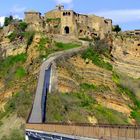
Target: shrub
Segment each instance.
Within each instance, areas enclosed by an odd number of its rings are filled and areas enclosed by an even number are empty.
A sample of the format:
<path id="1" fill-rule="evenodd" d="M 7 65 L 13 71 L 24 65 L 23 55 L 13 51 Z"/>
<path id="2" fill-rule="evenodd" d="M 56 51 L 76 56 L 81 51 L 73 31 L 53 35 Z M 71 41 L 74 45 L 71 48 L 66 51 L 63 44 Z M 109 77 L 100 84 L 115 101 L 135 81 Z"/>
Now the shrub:
<path id="1" fill-rule="evenodd" d="M 92 48 L 88 48 L 82 55 L 83 60 L 84 59 L 88 59 L 92 60 L 93 63 L 98 66 L 104 68 L 108 70 L 112 70 L 113 68 L 113 67 L 109 62 L 105 62 L 98 53 L 93 50 Z"/>
<path id="2" fill-rule="evenodd" d="M 20 22 L 19 25 L 19 30 L 23 31 L 24 32 L 27 27 L 27 23 L 25 22 Z"/>
<path id="3" fill-rule="evenodd" d="M 10 39 L 10 43 L 11 42 L 15 40 L 17 36 L 17 32 L 15 31 L 14 31 L 7 37 Z"/>
<path id="4" fill-rule="evenodd" d="M 47 38 L 41 38 L 41 39 L 38 46 L 39 51 L 47 50 L 46 49 L 45 47 L 46 43 L 49 43 L 49 39 Z"/>
<path id="5" fill-rule="evenodd" d="M 139 111 L 137 110 L 133 110 L 131 113 L 131 117 L 135 119 L 138 124 L 140 124 L 140 109 Z"/>
<path id="6" fill-rule="evenodd" d="M 5 112 L 0 112 L 0 119 L 4 117 L 5 116 L 7 116 L 14 112 L 16 112 L 18 116 L 23 118 L 26 119 L 27 119 L 28 114 L 32 103 L 32 98 L 30 93 L 23 92 L 19 92 L 19 93 L 14 94 L 8 101 L 6 105 L 5 106 Z"/>
<path id="7" fill-rule="evenodd" d="M 129 98 L 133 101 L 135 105 L 135 109 L 140 109 L 140 102 L 137 98 L 135 94 L 129 89 L 125 87 L 121 86 L 123 85 L 118 85 L 118 89 L 120 93 L 125 94 L 128 96 L 129 96 Z"/>
<path id="8" fill-rule="evenodd" d="M 21 130 L 13 129 L 15 130 L 12 130 L 8 136 L 3 136 L 1 140 L 24 140 L 25 139 L 24 136 L 23 132 L 19 131 Z"/>
<path id="9" fill-rule="evenodd" d="M 85 93 L 78 93 L 76 94 L 77 96 L 81 101 L 81 105 L 79 106 L 83 107 L 86 107 L 91 108 L 95 102 L 96 101 L 87 94 Z"/>
<path id="10" fill-rule="evenodd" d="M 78 47 L 80 47 L 80 45 L 72 43 L 68 43 L 56 42 L 56 44 L 55 44 L 58 49 L 62 50 L 66 50 Z"/>
<path id="11" fill-rule="evenodd" d="M 92 89 L 90 90 L 94 89 L 92 90 L 96 89 L 96 86 L 92 84 L 85 83 L 81 83 L 83 84 L 80 84 L 80 88 L 86 91 L 87 90 L 89 90 Z"/>
<path id="12" fill-rule="evenodd" d="M 123 114 L 111 109 L 109 109 L 100 105 L 96 105 L 93 110 L 93 112 L 95 116 L 98 120 L 98 123 L 105 124 L 128 124 L 127 117 Z"/>
<path id="13" fill-rule="evenodd" d="M 120 84 L 120 79 L 119 75 L 115 72 L 113 72 L 112 79 L 117 85 Z"/>
<path id="14" fill-rule="evenodd" d="M 5 17 L 4 26 L 8 26 L 13 20 L 13 16 L 10 15 L 9 17 Z"/>
<path id="15" fill-rule="evenodd" d="M 121 29 L 119 25 L 115 25 L 112 30 L 118 33 L 119 31 L 120 33 Z"/>
<path id="16" fill-rule="evenodd" d="M 26 71 L 23 67 L 19 67 L 19 69 L 18 67 L 15 74 L 16 78 L 20 79 L 24 77 L 26 75 Z"/>
<path id="17" fill-rule="evenodd" d="M 7 57 L 4 61 L 1 62 L 0 69 L 3 68 L 10 67 L 10 66 L 15 64 L 19 62 L 23 62 L 22 63 L 26 61 L 27 57 L 27 55 L 23 53 L 21 54 L 19 54 L 15 56 L 11 56 Z"/>
<path id="18" fill-rule="evenodd" d="M 24 33 L 24 37 L 26 38 L 27 42 L 27 46 L 31 45 L 34 37 L 35 33 L 34 31 L 29 31 Z"/>

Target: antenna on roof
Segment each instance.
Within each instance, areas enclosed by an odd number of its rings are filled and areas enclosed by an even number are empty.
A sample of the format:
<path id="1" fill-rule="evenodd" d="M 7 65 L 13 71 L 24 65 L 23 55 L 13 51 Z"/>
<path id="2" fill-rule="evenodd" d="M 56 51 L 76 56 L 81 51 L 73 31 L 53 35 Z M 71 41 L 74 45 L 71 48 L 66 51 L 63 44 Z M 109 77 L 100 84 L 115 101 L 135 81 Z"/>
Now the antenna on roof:
<path id="1" fill-rule="evenodd" d="M 60 5 L 56 5 L 56 9 L 59 10 L 63 10 L 64 9 L 64 5 L 58 4 Z"/>

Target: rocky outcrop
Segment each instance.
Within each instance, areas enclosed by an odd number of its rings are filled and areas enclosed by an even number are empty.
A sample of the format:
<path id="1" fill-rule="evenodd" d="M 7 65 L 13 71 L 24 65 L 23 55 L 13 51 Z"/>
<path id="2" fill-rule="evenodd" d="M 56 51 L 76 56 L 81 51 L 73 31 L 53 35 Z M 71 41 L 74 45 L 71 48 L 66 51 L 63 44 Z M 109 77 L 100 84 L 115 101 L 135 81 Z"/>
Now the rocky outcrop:
<path id="1" fill-rule="evenodd" d="M 96 99 L 97 102 L 105 107 L 115 110 L 124 114 L 128 116 L 130 115 L 131 111 L 129 104 L 133 104 L 129 97 L 119 94 L 118 93 L 116 84 L 113 82 L 112 77 L 112 72 L 99 67 L 90 62 L 88 64 L 79 56 L 75 56 L 66 61 L 62 61 L 58 68 L 58 88 L 59 92 L 65 93 L 66 92 L 77 92 L 79 88 L 80 84 L 85 83 L 89 83 L 94 85 L 99 86 L 99 88 L 93 92 L 91 92 L 92 96 Z"/>
<path id="2" fill-rule="evenodd" d="M 131 77 L 135 78 L 137 78 L 135 79 L 140 78 L 140 38 L 133 38 L 125 37 L 121 37 L 117 36 L 119 37 L 114 38 L 113 44 L 112 55 L 114 58 L 114 68 L 121 72 L 122 73 L 124 73 Z"/>

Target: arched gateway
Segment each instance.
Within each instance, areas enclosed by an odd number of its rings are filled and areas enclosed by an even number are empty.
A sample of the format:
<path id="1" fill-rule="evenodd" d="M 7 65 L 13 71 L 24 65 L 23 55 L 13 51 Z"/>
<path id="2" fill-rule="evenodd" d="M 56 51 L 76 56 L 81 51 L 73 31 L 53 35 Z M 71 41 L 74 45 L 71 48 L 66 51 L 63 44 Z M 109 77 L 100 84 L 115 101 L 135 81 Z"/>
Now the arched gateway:
<path id="1" fill-rule="evenodd" d="M 64 29 L 65 34 L 69 34 L 70 31 L 68 26 L 67 25 Z"/>

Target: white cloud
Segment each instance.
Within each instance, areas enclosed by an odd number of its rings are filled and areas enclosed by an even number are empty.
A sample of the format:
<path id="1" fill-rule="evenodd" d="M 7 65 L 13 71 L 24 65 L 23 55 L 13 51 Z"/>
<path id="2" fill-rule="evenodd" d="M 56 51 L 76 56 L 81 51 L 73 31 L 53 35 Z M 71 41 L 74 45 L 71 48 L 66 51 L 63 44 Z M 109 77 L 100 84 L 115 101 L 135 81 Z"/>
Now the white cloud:
<path id="1" fill-rule="evenodd" d="M 0 26 L 3 26 L 4 24 L 5 17 L 3 16 L 1 16 L 0 19 Z"/>
<path id="2" fill-rule="evenodd" d="M 13 18 L 16 19 L 23 19 L 18 15 L 13 15 Z"/>
<path id="3" fill-rule="evenodd" d="M 107 11 L 95 12 L 96 15 L 103 16 L 106 18 L 109 18 L 113 20 L 115 24 L 116 22 L 117 24 L 122 23 L 126 23 L 131 22 L 140 21 L 140 9 L 121 9 L 119 10 L 113 10 Z"/>
<path id="4" fill-rule="evenodd" d="M 11 12 L 15 14 L 24 12 L 26 9 L 26 7 L 22 7 L 18 5 L 14 5 L 11 10 Z"/>
<path id="5" fill-rule="evenodd" d="M 57 4 L 71 4 L 73 1 L 74 0 L 55 0 Z"/>

